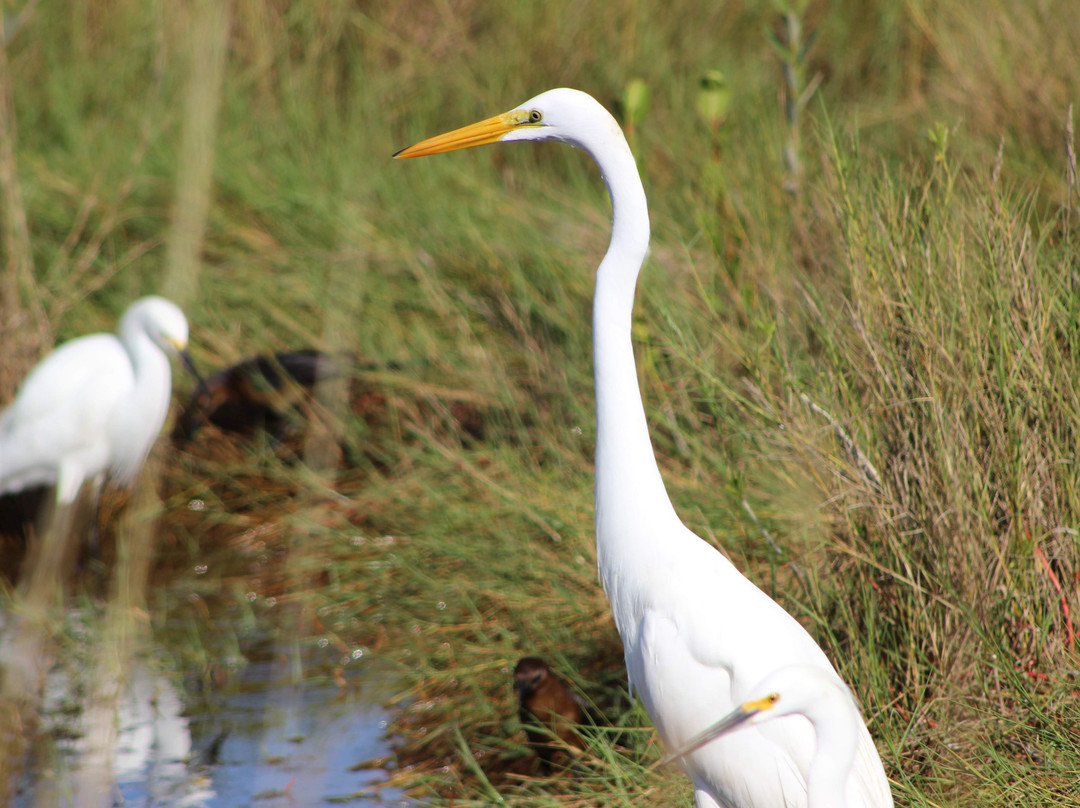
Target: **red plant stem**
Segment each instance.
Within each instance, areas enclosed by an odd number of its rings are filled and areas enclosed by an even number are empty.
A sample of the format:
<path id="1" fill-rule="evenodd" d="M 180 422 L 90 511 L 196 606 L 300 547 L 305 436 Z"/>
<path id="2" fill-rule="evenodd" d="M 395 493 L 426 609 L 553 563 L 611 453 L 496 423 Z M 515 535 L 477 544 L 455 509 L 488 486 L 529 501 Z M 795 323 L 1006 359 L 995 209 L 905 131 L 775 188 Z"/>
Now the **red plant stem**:
<path id="1" fill-rule="evenodd" d="M 1050 566 L 1040 547 L 1036 543 L 1034 546 L 1035 552 L 1041 562 L 1053 585 L 1059 595 L 1062 609 L 1065 619 L 1069 651 L 1072 652 L 1074 648 L 1075 635 L 1071 619 L 1070 612 L 1066 598 L 1057 576 Z M 1030 532 L 1025 526 L 1025 530 L 1030 540 Z"/>

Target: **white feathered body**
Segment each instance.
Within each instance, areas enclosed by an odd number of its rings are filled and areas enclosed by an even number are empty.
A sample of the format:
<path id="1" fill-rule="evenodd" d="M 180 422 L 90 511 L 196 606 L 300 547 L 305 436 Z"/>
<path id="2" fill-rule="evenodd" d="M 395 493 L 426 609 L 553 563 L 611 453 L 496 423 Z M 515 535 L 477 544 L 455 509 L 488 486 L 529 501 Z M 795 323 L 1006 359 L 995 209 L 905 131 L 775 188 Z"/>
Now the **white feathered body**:
<path id="1" fill-rule="evenodd" d="M 625 532 L 614 541 L 651 535 L 655 551 L 634 555 L 632 565 L 601 551 L 602 578 L 624 646 L 626 663 L 632 690 L 645 706 L 667 748 L 674 749 L 751 697 L 753 688 L 774 669 L 797 664 L 814 666 L 840 680 L 819 646 L 795 619 L 741 574 L 720 553 L 680 524 L 644 524 L 642 530 L 624 525 Z M 684 764 L 694 782 L 699 806 L 806 808 L 808 776 L 816 747 L 815 732 L 806 717 L 793 714 L 721 737 L 689 755 Z M 856 760 L 849 777 L 850 805 L 835 808 L 880 808 L 893 805 L 885 776 L 870 734 L 860 720 Z"/>
<path id="2" fill-rule="evenodd" d="M 573 121 L 573 136 L 553 136 L 589 152 L 600 167 L 612 199 L 612 236 L 609 249 L 597 271 L 593 325 L 595 383 L 597 402 L 596 517 L 598 569 L 622 640 L 631 689 L 642 701 L 668 748 L 675 748 L 741 703 L 754 685 L 774 669 L 798 663 L 817 667 L 840 679 L 819 646 L 794 618 L 740 573 L 724 556 L 685 527 L 673 509 L 657 466 L 640 393 L 631 337 L 632 314 L 637 275 L 649 249 L 648 209 L 635 160 L 616 121 L 594 99 L 578 91 L 555 90 L 532 99 L 520 108 L 542 108 L 545 123 L 558 131 L 561 120 Z M 687 757 L 686 764 L 699 808 L 807 808 L 806 782 L 815 749 L 814 731 L 805 716 L 789 716 L 712 743 Z M 861 725 L 849 808 L 886 808 L 893 804 L 880 759 L 865 725 Z"/>
<path id="3" fill-rule="evenodd" d="M 58 502 L 72 502 L 84 480 L 99 478 L 106 474 L 123 485 L 132 482 L 166 419 L 171 391 L 171 371 L 168 359 L 159 346 L 160 334 L 148 334 L 145 315 L 147 300 L 167 304 L 166 316 L 179 315 L 181 321 L 170 323 L 186 343 L 186 323 L 173 304 L 151 297 L 131 306 L 121 323 L 122 339 L 113 334 L 94 334 L 66 342 L 41 361 L 24 380 L 12 405 L 0 415 L 0 493 L 9 493 L 40 485 L 56 485 Z"/>
<path id="4" fill-rule="evenodd" d="M 809 665 L 837 677 L 825 655 L 802 626 L 740 573 L 719 552 L 689 531 L 674 512 L 656 463 L 640 393 L 631 338 L 631 323 L 637 277 L 649 245 L 649 216 L 637 165 L 616 120 L 590 96 L 575 90 L 557 89 L 541 94 L 505 114 L 426 140 L 398 154 L 403 157 L 421 156 L 498 141 L 557 140 L 587 151 L 598 164 L 612 199 L 612 234 L 609 248 L 597 271 L 593 316 L 594 365 L 597 406 L 596 493 L 597 552 L 599 571 L 624 648 L 631 687 L 648 711 L 668 748 L 674 749 L 732 710 L 767 673 L 788 665 Z M 814 730 L 805 716 L 792 715 L 724 737 L 689 755 L 685 762 L 699 808 L 806 808 L 806 782 L 815 748 Z M 860 719 L 851 804 L 842 808 L 888 808 L 892 803 L 887 781 L 872 741 Z"/>

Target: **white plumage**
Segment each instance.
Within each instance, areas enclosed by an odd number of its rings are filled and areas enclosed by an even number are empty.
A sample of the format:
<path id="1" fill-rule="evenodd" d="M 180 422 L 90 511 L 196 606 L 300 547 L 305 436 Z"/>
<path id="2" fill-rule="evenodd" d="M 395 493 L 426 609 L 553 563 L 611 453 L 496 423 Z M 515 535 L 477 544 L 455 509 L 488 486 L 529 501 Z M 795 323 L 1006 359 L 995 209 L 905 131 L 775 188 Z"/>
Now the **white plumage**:
<path id="1" fill-rule="evenodd" d="M 165 351 L 182 353 L 188 341 L 188 324 L 181 310 L 168 300 L 153 296 L 140 299 L 126 310 L 119 323 L 118 334 L 93 334 L 66 342 L 43 359 L 24 380 L 13 403 L 0 416 L 0 493 L 9 493 L 40 485 L 56 485 L 56 502 L 70 505 L 87 479 L 99 484 L 105 474 L 123 485 L 132 482 L 161 429 L 167 414 L 171 390 L 171 367 Z"/>
<path id="2" fill-rule="evenodd" d="M 593 315 L 597 426 L 596 471 L 596 524 L 599 571 L 623 644 L 631 687 L 644 704 L 668 748 L 678 748 L 713 721 L 747 699 L 758 682 L 774 669 L 792 665 L 809 666 L 839 680 L 827 657 L 797 621 L 735 569 L 726 558 L 683 525 L 667 496 L 651 444 L 637 378 L 631 335 L 631 318 L 637 277 L 649 246 L 649 222 L 646 199 L 633 156 L 617 122 L 597 101 L 579 90 L 557 89 L 543 93 L 511 111 L 422 142 L 399 153 L 398 157 L 415 157 L 489 143 L 522 140 L 558 140 L 587 151 L 598 164 L 612 199 L 612 234 L 609 248 L 597 271 Z M 813 729 L 803 716 L 791 715 L 712 742 L 684 759 L 699 808 L 806 808 L 807 780 L 815 746 Z M 850 808 L 892 806 L 887 779 L 869 733 L 860 720 Z"/>
<path id="3" fill-rule="evenodd" d="M 818 667 L 794 665 L 776 670 L 751 689 L 750 698 L 693 738 L 656 765 L 660 766 L 690 753 L 718 738 L 744 727 L 758 726 L 785 716 L 803 716 L 810 722 L 815 734 L 816 748 L 807 778 L 808 808 L 848 808 L 856 804 L 852 796 L 859 790 L 859 784 L 851 775 L 859 749 L 859 739 L 864 726 L 853 697 L 847 686 L 830 672 Z"/>

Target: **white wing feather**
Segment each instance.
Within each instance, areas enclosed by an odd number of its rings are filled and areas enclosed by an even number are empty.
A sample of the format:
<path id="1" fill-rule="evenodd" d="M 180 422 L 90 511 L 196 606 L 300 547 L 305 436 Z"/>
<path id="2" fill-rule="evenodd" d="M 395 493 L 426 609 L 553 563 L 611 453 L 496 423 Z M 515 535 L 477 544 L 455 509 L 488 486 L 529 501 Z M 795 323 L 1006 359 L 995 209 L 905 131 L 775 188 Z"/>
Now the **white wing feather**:
<path id="1" fill-rule="evenodd" d="M 627 665 L 633 685 L 669 748 L 674 748 L 748 699 L 754 686 L 773 670 L 793 664 L 811 665 L 836 675 L 833 667 L 816 642 L 793 617 L 734 568 L 729 561 L 684 527 L 678 564 L 668 565 L 659 557 L 652 571 L 651 607 L 646 608 L 637 635 L 637 646 L 627 646 Z M 685 766 L 694 783 L 733 806 L 751 805 L 805 808 L 806 782 L 817 741 L 810 722 L 800 714 L 746 727 L 714 741 L 686 758 Z M 881 765 L 869 733 L 862 726 L 853 774 L 853 806 L 890 804 L 892 798 L 881 790 Z M 700 601 L 692 612 L 685 609 L 686 592 L 693 592 Z M 684 605 L 678 615 L 666 603 Z M 664 689 L 651 683 L 677 683 Z"/>
<path id="2" fill-rule="evenodd" d="M 62 459 L 76 457 L 88 477 L 104 471 L 109 462 L 109 441 L 106 433 L 110 415 L 119 402 L 129 395 L 134 383 L 131 361 L 121 342 L 112 334 L 94 334 L 65 343 L 39 363 L 25 379 L 14 402 L 0 417 L 0 491 L 11 492 L 35 485 L 55 483 L 57 469 Z"/>

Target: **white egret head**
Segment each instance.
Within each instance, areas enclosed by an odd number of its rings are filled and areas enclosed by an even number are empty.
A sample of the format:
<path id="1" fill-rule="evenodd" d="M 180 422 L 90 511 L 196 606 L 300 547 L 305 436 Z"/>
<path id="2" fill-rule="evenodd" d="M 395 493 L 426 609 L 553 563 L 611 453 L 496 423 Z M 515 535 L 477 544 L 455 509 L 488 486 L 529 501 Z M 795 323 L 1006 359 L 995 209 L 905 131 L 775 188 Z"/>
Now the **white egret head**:
<path id="1" fill-rule="evenodd" d="M 752 726 L 789 715 L 802 715 L 811 721 L 820 734 L 821 728 L 837 722 L 855 725 L 858 720 L 858 713 L 851 691 L 835 674 L 810 665 L 791 665 L 773 671 L 752 688 L 748 698 L 728 714 L 691 738 L 657 764 L 662 765 L 689 754 L 715 739 L 744 726 Z"/>
<path id="2" fill-rule="evenodd" d="M 127 309 L 122 317 L 119 328 L 120 333 L 124 335 L 139 331 L 143 332 L 157 345 L 168 352 L 178 354 L 186 350 L 189 337 L 189 329 L 187 321 L 180 308 L 167 299 L 157 296 L 149 296 L 141 299 Z"/>
<path id="3" fill-rule="evenodd" d="M 399 158 L 419 157 L 500 142 L 547 140 L 561 141 L 592 152 L 592 144 L 600 142 L 624 141 L 619 125 L 606 109 L 588 94 L 574 89 L 558 88 L 540 94 L 509 111 L 420 142 L 395 154 Z"/>

